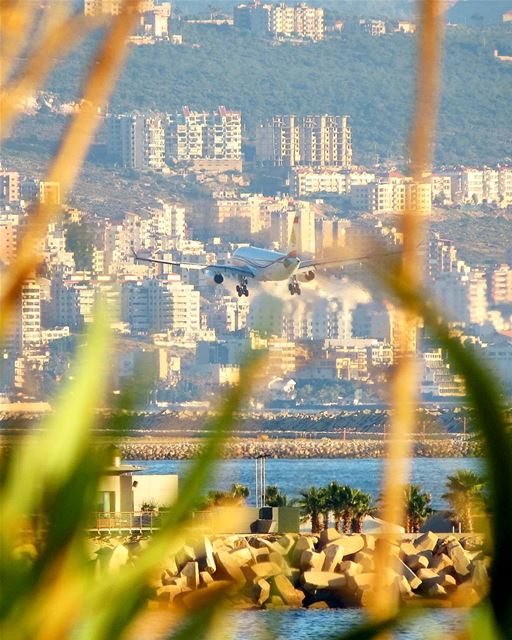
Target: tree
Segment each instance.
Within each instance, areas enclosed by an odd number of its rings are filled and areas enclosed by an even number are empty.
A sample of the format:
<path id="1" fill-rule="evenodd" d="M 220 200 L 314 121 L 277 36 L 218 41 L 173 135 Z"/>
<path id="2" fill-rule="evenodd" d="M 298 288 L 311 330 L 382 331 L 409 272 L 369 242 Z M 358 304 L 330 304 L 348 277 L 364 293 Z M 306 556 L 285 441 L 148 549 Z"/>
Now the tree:
<path id="1" fill-rule="evenodd" d="M 484 488 L 484 480 L 481 476 L 470 470 L 457 470 L 452 476 L 448 476 L 446 484 L 448 490 L 442 497 L 448 501 L 452 509 L 453 514 L 461 523 L 462 529 L 466 532 L 474 532 L 473 519 L 475 511 L 482 511 L 484 503 L 483 486 Z"/>
<path id="2" fill-rule="evenodd" d="M 274 507 L 282 507 L 288 505 L 288 499 L 286 495 L 280 492 L 279 488 L 275 485 L 270 485 L 266 487 L 265 498 L 265 502 L 267 506 Z"/>
<path id="3" fill-rule="evenodd" d="M 320 516 L 322 509 L 323 501 L 322 490 L 316 487 L 309 487 L 309 488 L 300 492 L 298 502 L 298 506 L 300 507 L 303 517 L 309 517 L 311 520 L 312 533 L 318 533 L 320 530 Z"/>
<path id="4" fill-rule="evenodd" d="M 320 489 L 321 510 L 322 518 L 322 525 L 324 530 L 328 529 L 329 525 L 329 521 L 330 513 L 332 509 L 332 505 L 331 496 L 328 487 L 324 487 Z"/>
<path id="5" fill-rule="evenodd" d="M 330 503 L 334 518 L 334 524 L 336 531 L 340 531 L 341 525 L 343 521 L 343 532 L 348 533 L 350 526 L 350 502 L 352 490 L 348 485 L 341 485 L 335 481 L 332 481 L 327 488 L 329 495 Z"/>
<path id="6" fill-rule="evenodd" d="M 231 497 L 236 501 L 240 503 L 245 503 L 246 498 L 248 498 L 250 492 L 248 486 L 238 483 L 233 483 L 231 489 Z"/>
<path id="7" fill-rule="evenodd" d="M 360 490 L 356 489 L 353 494 L 350 506 L 352 515 L 352 519 L 351 524 L 353 533 L 360 533 L 362 530 L 363 518 L 371 514 L 373 510 L 371 504 L 371 495 Z"/>
<path id="8" fill-rule="evenodd" d="M 421 491 L 421 486 L 414 484 L 407 484 L 404 488 L 404 496 L 406 519 L 405 528 L 407 533 L 418 533 L 420 529 L 421 525 L 432 512 L 431 503 L 431 494 Z"/>

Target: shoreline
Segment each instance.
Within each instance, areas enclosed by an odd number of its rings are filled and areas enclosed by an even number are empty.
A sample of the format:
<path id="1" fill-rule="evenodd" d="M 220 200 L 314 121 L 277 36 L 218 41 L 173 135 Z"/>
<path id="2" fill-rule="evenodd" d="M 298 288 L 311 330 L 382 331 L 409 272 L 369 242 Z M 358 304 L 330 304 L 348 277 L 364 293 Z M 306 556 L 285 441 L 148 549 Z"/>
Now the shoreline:
<path id="1" fill-rule="evenodd" d="M 282 459 L 304 459 L 381 458 L 386 457 L 386 443 L 382 440 L 344 440 L 325 438 L 313 440 L 309 439 L 278 439 L 274 438 L 267 440 L 245 438 L 243 439 L 230 439 L 223 447 L 222 459 L 251 459 L 259 457 Z M 157 442 L 122 442 L 118 445 L 125 460 L 186 460 L 196 458 L 201 450 L 202 442 L 197 440 L 176 439 Z M 418 440 L 412 443 L 412 457 L 441 458 L 473 458 L 482 456 L 481 446 L 476 440 L 453 439 L 444 440 Z"/>

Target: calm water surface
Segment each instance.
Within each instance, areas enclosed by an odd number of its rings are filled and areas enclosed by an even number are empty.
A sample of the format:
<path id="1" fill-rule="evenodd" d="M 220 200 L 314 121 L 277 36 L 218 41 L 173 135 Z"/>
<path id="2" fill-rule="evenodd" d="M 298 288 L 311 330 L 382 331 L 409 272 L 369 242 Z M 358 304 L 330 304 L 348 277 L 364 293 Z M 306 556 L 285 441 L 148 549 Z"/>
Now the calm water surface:
<path id="1" fill-rule="evenodd" d="M 374 458 L 352 459 L 268 459 L 266 465 L 267 485 L 274 484 L 283 492 L 292 498 L 297 496 L 300 490 L 313 485 L 322 486 L 333 480 L 359 488 L 370 493 L 374 498 L 378 498 L 382 477 L 384 460 Z M 481 470 L 481 461 L 473 458 L 415 458 L 410 460 L 412 482 L 419 484 L 432 495 L 433 508 L 439 509 L 447 506 L 441 496 L 446 491 L 445 486 L 446 478 L 458 469 Z M 255 460 L 243 459 L 219 461 L 208 485 L 208 489 L 228 490 L 234 482 L 245 484 L 251 489 L 249 504 L 254 496 L 255 476 Z M 175 473 L 182 477 L 190 465 L 190 461 L 162 460 L 158 461 L 129 461 L 144 468 L 147 472 L 156 474 Z"/>

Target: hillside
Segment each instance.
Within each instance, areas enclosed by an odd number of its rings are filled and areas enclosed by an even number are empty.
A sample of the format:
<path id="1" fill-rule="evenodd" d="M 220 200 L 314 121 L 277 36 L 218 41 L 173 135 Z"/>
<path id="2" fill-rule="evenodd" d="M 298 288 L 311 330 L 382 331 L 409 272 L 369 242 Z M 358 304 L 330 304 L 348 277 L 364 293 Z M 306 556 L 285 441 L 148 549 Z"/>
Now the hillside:
<path id="1" fill-rule="evenodd" d="M 361 34 L 349 34 L 312 45 L 274 44 L 234 29 L 184 25 L 183 35 L 187 44 L 198 43 L 199 47 L 174 47 L 164 43 L 132 48 L 130 57 L 111 102 L 111 111 L 148 110 L 173 110 L 185 104 L 198 109 L 211 109 L 220 104 L 243 111 L 249 140 L 257 120 L 276 113 L 346 113 L 352 116 L 355 157 L 357 163 L 402 156 L 408 133 L 414 89 L 415 39 L 407 34 L 374 38 Z M 512 113 L 512 65 L 496 61 L 492 54 L 494 46 L 511 36 L 502 28 L 477 31 L 462 27 L 447 29 L 445 72 L 436 156 L 439 162 L 497 162 L 511 155 Z M 90 40 L 61 65 L 51 80 L 49 88 L 67 98 L 75 96 L 86 57 L 92 50 L 94 42 Z"/>

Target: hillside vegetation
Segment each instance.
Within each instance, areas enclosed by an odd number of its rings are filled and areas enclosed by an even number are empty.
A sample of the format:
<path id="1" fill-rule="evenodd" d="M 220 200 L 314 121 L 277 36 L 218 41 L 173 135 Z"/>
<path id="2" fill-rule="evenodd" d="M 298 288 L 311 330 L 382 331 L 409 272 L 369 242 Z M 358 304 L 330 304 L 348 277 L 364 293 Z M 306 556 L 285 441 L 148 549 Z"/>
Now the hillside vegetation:
<path id="1" fill-rule="evenodd" d="M 185 104 L 198 109 L 211 109 L 220 104 L 243 111 L 249 141 L 253 135 L 255 123 L 260 119 L 276 113 L 346 113 L 352 116 L 355 157 L 357 163 L 403 156 L 408 133 L 414 90 L 415 64 L 415 38 L 407 35 L 397 35 L 375 38 L 362 34 L 349 34 L 312 45 L 275 44 L 232 28 L 184 25 L 183 34 L 186 43 L 201 45 L 177 47 L 162 43 L 151 46 L 133 46 L 129 60 L 111 102 L 111 111 L 148 110 L 173 110 Z M 504 44 L 510 36 L 503 27 L 476 30 L 463 27 L 447 29 L 443 87 L 436 158 L 441 162 L 498 162 L 511 155 L 512 119 L 512 64 L 493 59 L 493 49 Z M 67 99 L 76 95 L 80 70 L 94 42 L 90 41 L 57 68 L 49 88 Z"/>

